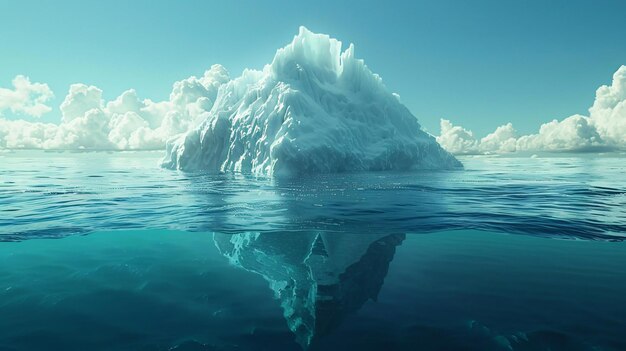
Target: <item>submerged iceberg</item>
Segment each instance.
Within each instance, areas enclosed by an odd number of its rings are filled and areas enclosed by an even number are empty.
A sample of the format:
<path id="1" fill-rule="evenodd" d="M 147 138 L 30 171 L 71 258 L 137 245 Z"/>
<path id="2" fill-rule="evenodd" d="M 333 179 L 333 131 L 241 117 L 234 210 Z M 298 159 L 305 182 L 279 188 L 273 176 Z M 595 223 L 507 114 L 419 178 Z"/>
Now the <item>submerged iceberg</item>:
<path id="1" fill-rule="evenodd" d="M 220 233 L 214 233 L 214 241 L 219 251 L 234 265 L 264 277 L 280 302 L 289 328 L 295 335 L 297 342 L 305 349 L 337 328 L 347 316 L 357 312 L 368 300 L 376 300 L 381 289 L 398 246 L 402 244 L 405 234 L 386 234 L 364 233 L 358 234 L 320 233 L 309 232 L 298 235 L 284 235 L 280 233 L 242 233 L 233 235 Z"/>
<path id="2" fill-rule="evenodd" d="M 341 42 L 326 35 L 313 33 L 301 26 L 299 32 L 290 44 L 278 50 L 271 64 L 265 66 L 262 71 L 246 70 L 242 76 L 220 86 L 215 102 L 203 121 L 195 128 L 168 143 L 163 164 L 167 168 L 216 172 L 232 171 L 265 175 L 293 175 L 350 171 L 404 170 L 419 169 L 443 169 L 461 167 L 461 163 L 440 147 L 435 138 L 423 131 L 417 120 L 399 100 L 397 95 L 388 91 L 380 77 L 369 70 L 362 60 L 355 58 L 353 44 L 342 52 Z"/>

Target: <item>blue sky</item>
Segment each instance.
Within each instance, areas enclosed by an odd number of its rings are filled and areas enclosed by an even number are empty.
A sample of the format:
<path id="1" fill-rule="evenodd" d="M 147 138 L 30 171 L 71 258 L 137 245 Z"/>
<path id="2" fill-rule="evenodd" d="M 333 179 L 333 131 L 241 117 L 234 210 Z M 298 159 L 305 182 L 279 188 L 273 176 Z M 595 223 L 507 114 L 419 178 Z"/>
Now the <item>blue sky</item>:
<path id="1" fill-rule="evenodd" d="M 269 2 L 247 1 L 59 1 L 0 1 L 0 86 L 9 87 L 12 78 L 19 74 L 28 75 L 32 81 L 48 83 L 55 93 L 54 110 L 41 119 L 48 121 L 59 121 L 58 107 L 71 84 L 81 82 L 103 88 L 105 99 L 112 99 L 128 88 L 135 88 L 141 97 L 159 100 L 167 97 L 174 81 L 193 75 L 201 75 L 212 63 L 222 63 L 234 77 L 247 67 L 260 68 L 271 60 L 276 49 L 288 43 L 301 25 L 356 45 L 356 53 L 375 72 L 380 74 L 389 88 L 401 95 L 403 101 L 429 131 L 438 133 L 440 117 L 448 118 L 483 135 L 502 123 L 511 122 L 522 133 L 535 132 L 541 123 L 579 113 L 586 113 L 598 86 L 610 83 L 612 74 L 625 62 L 626 1 L 418 1 L 389 3 L 361 1 Z"/>

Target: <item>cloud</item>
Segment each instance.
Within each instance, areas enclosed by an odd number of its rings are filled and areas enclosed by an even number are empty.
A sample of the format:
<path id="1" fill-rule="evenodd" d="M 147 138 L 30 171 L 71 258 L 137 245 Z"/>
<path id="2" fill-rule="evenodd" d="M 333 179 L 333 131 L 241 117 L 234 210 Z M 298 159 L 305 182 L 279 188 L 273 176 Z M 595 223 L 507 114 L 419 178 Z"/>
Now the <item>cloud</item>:
<path id="1" fill-rule="evenodd" d="M 60 124 L 32 122 L 21 120 L 9 120 L 0 118 L 0 148 L 65 149 L 116 150 L 164 149 L 166 141 L 172 137 L 188 130 L 196 124 L 213 106 L 220 86 L 230 81 L 228 73 L 221 65 L 214 65 L 199 78 L 193 76 L 173 84 L 172 91 L 168 100 L 157 102 L 139 98 L 136 91 L 132 89 L 126 91 L 112 101 L 103 101 L 101 89 L 83 84 L 72 84 L 60 107 L 62 116 Z M 42 87 L 48 85 L 37 85 L 38 90 Z"/>
<path id="2" fill-rule="evenodd" d="M 441 119 L 441 132 L 437 139 L 440 144 L 447 150 L 455 154 L 480 154 L 503 153 L 530 151 L 555 151 L 560 152 L 573 151 L 603 151 L 615 149 L 626 150 L 626 66 L 622 66 L 614 73 L 611 85 L 604 85 L 597 89 L 595 101 L 589 111 L 589 116 L 577 115 L 570 116 L 562 120 L 555 120 L 541 125 L 537 133 L 518 137 L 511 123 L 498 127 L 496 131 L 479 140 L 474 135 L 471 131 L 459 126 L 455 126 L 449 120 Z"/>
<path id="3" fill-rule="evenodd" d="M 517 131 L 513 127 L 511 123 L 500 126 L 492 133 L 481 139 L 479 143 L 479 151 L 484 153 L 488 153 L 492 150 L 498 150 L 501 152 L 513 152 L 516 150 L 517 136 Z"/>
<path id="4" fill-rule="evenodd" d="M 94 86 L 88 86 L 84 84 L 72 84 L 69 91 L 60 107 L 62 114 L 62 122 L 69 122 L 77 118 L 81 118 L 89 111 L 93 109 L 101 109 L 103 104 L 102 99 L 102 90 Z"/>
<path id="5" fill-rule="evenodd" d="M 22 75 L 18 75 L 12 81 L 13 89 L 0 88 L 0 116 L 3 112 L 8 110 L 16 114 L 22 114 L 35 117 L 40 117 L 53 109 L 45 103 L 55 96 L 47 84 L 37 83 L 31 83 L 30 79 Z"/>
<path id="6" fill-rule="evenodd" d="M 589 117 L 578 115 L 573 115 L 561 121 L 554 120 L 541 126 L 538 134 L 528 135 L 520 137 L 517 141 L 516 149 L 520 151 L 590 151 L 607 147 L 607 145 L 591 122 Z"/>
<path id="7" fill-rule="evenodd" d="M 608 145 L 623 147 L 626 145 L 626 66 L 621 66 L 613 76 L 612 84 L 610 86 L 602 85 L 596 92 L 596 98 L 593 105 L 590 109 L 590 118 L 592 123 Z"/>
<path id="8" fill-rule="evenodd" d="M 439 136 L 436 138 L 438 143 L 446 150 L 454 154 L 474 154 L 478 153 L 478 142 L 475 138 L 472 131 L 466 129 L 460 126 L 456 126 L 451 123 L 451 121 L 445 119 L 441 119 L 440 126 L 441 131 Z"/>
<path id="9" fill-rule="evenodd" d="M 174 83 L 168 100 L 155 102 L 149 99 L 140 99 L 135 89 L 127 90 L 111 101 L 104 101 L 102 89 L 84 84 L 72 84 L 60 107 L 62 118 L 59 124 L 2 119 L 1 115 L 4 111 L 38 117 L 52 110 L 46 103 L 54 96 L 47 84 L 31 82 L 28 77 L 19 75 L 12 80 L 13 89 L 0 88 L 0 149 L 7 148 L 124 150 L 163 149 L 167 140 L 194 127 L 212 107 L 217 97 L 220 87 L 230 81 L 228 73 L 221 65 L 214 65 L 200 77 L 193 76 Z M 597 89 L 595 100 L 589 110 L 589 116 L 576 115 L 542 124 L 536 134 L 519 136 L 511 123 L 500 126 L 493 132 L 482 138 L 477 138 L 472 131 L 444 119 L 440 120 L 441 133 L 436 139 L 445 149 L 455 154 L 484 154 L 544 151 L 592 151 L 616 149 L 626 150 L 626 66 L 622 66 L 614 73 L 611 85 L 604 85 Z"/>
<path id="10" fill-rule="evenodd" d="M 473 132 L 462 127 L 453 125 L 449 120 L 441 119 L 440 125 L 441 133 L 436 139 L 444 149 L 454 154 L 475 154 L 508 152 L 512 152 L 516 151 L 517 138 L 516 137 L 517 133 L 511 123 L 499 127 L 492 133 L 480 139 L 476 139 Z"/>

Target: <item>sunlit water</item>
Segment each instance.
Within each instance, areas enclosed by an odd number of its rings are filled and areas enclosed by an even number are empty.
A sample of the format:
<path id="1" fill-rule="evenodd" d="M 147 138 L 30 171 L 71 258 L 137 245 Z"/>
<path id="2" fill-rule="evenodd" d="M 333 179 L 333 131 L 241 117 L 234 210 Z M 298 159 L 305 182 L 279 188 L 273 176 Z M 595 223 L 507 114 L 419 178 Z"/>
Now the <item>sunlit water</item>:
<path id="1" fill-rule="evenodd" d="M 0 350 L 346 350 L 626 350 L 626 213 L 626 158 L 595 155 L 503 158 L 497 157 L 463 158 L 465 171 L 349 174 L 281 180 L 232 175 L 189 174 L 157 168 L 160 153 L 65 153 L 19 152 L 0 154 Z"/>

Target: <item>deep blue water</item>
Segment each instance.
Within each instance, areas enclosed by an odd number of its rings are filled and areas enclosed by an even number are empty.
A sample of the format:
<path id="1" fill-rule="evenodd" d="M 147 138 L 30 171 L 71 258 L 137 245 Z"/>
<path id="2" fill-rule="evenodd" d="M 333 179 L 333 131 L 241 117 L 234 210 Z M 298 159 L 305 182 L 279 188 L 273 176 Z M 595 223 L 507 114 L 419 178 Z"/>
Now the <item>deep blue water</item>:
<path id="1" fill-rule="evenodd" d="M 190 174 L 158 169 L 159 153 L 64 153 L 20 152 L 0 154 L 0 350 L 348 350 L 626 350 L 626 219 L 626 158 L 593 155 L 502 158 L 497 157 L 463 158 L 464 171 L 327 175 L 293 180 L 262 179 L 237 175 Z"/>

